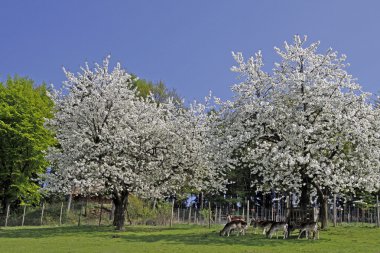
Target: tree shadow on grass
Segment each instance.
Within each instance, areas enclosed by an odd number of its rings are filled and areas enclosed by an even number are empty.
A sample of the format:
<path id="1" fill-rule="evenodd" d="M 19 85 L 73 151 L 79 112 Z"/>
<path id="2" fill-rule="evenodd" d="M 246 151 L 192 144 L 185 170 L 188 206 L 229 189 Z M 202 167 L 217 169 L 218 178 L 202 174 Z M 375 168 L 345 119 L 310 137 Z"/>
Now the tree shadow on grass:
<path id="1" fill-rule="evenodd" d="M 268 239 L 261 235 L 248 234 L 244 236 L 231 235 L 230 237 L 223 237 L 219 236 L 219 231 L 215 229 L 208 230 L 202 227 L 184 226 L 170 228 L 168 227 L 136 226 L 126 227 L 126 231 L 122 232 L 115 231 L 112 226 L 79 226 L 63 226 L 59 227 L 34 227 L 0 228 L 0 238 L 35 238 L 68 237 L 85 237 L 94 239 L 98 238 L 123 241 L 133 243 L 151 243 L 160 242 L 166 244 L 204 245 L 208 245 L 221 246 L 225 245 L 256 246 L 268 246 L 297 245 L 309 243 L 319 243 L 319 241 L 307 240 L 306 239 L 298 240 L 293 236 L 289 239 L 285 240 L 280 237 L 277 239 Z M 325 238 L 323 241 L 329 240 Z"/>
<path id="2" fill-rule="evenodd" d="M 279 239 L 269 239 L 262 235 L 256 235 L 248 234 L 244 236 L 238 236 L 232 235 L 229 237 L 223 237 L 219 236 L 218 231 L 210 230 L 210 232 L 190 233 L 181 233 L 161 234 L 157 233 L 149 234 L 124 234 L 117 236 L 117 238 L 133 243 L 139 242 L 142 243 L 150 243 L 159 242 L 167 244 L 177 244 L 200 245 L 211 245 L 218 246 L 229 245 L 250 246 L 272 246 L 295 245 L 299 245 L 309 243 L 313 244 L 315 243 L 319 243 L 319 240 L 307 240 L 305 239 L 297 240 L 297 236 L 293 236 L 290 238 L 285 240 L 279 237 Z M 326 242 L 326 239 L 322 240 Z"/>
<path id="3" fill-rule="evenodd" d="M 18 227 L 0 228 L 0 238 L 42 238 L 46 237 L 67 236 L 79 236 L 96 237 L 116 234 L 129 233 L 138 233 L 142 234 L 147 233 L 157 232 L 157 233 L 169 230 L 183 230 L 187 228 L 154 227 L 148 226 L 142 226 L 126 227 L 126 231 L 117 231 L 111 226 L 85 226 L 71 226 L 49 227 Z"/>

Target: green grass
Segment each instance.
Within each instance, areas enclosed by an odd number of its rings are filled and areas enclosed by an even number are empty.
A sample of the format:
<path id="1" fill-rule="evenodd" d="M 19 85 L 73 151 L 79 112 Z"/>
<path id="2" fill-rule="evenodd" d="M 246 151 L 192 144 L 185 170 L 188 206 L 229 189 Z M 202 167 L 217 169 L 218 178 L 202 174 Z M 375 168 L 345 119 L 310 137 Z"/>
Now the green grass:
<path id="1" fill-rule="evenodd" d="M 267 239 L 262 235 L 254 235 L 251 229 L 245 236 L 219 237 L 218 232 L 222 226 L 216 226 L 211 229 L 199 226 L 176 225 L 172 228 L 140 226 L 128 227 L 125 232 L 115 232 L 112 227 L 85 226 L 79 227 L 70 226 L 62 227 L 23 227 L 0 228 L 0 252 L 31 252 L 116 252 L 169 252 L 190 253 L 201 252 L 209 253 L 218 252 L 227 253 L 231 252 L 254 253 L 279 252 L 283 253 L 292 252 L 309 252 L 380 253 L 380 229 L 372 227 L 346 226 L 341 226 L 320 232 L 320 240 L 296 239 L 295 232 L 289 240 L 277 239 Z"/>

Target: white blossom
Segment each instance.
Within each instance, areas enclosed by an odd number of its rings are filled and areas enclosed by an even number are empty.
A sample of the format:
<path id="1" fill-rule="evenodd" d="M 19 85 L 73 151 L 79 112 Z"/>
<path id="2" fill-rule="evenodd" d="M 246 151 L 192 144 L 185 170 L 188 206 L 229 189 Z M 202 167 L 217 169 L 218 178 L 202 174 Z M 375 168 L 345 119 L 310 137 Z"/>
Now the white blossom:
<path id="1" fill-rule="evenodd" d="M 260 52 L 245 61 L 241 53 L 232 53 L 238 65 L 231 68 L 244 80 L 231 88 L 234 93 L 233 100 L 224 102 L 219 101 L 221 122 L 215 129 L 219 129 L 218 141 L 221 148 L 219 156 L 231 157 L 224 165 L 229 167 L 245 166 L 256 176 L 257 181 L 251 183 L 264 190 L 273 189 L 297 192 L 307 181 L 317 188 L 335 192 L 354 191 L 360 189 L 371 191 L 379 189 L 380 171 L 379 111 L 369 101 L 370 94 L 361 91 L 361 87 L 351 75 L 346 72 L 345 56 L 329 49 L 323 54 L 316 53 L 320 42 L 305 46 L 306 38 L 295 36 L 293 45 L 285 42 L 284 49 L 274 48 L 281 59 L 275 66 L 271 74 L 262 70 L 263 60 Z"/>
<path id="2" fill-rule="evenodd" d="M 152 97 L 145 99 L 139 98 L 131 87 L 132 77 L 123 70 L 119 64 L 109 73 L 109 58 L 105 58 L 103 65 L 96 65 L 92 71 L 87 64 L 77 75 L 65 70 L 67 80 L 64 84 L 67 91 L 51 94 L 56 104 L 55 118 L 49 122 L 49 126 L 55 129 L 60 146 L 51 150 L 48 156 L 53 165 L 53 172 L 46 178 L 47 186 L 51 191 L 70 192 L 74 190 L 82 194 L 111 194 L 115 197 L 123 191 L 148 197 L 160 197 L 175 193 L 185 187 L 210 191 L 224 189 L 223 171 L 216 169 L 210 161 L 207 135 L 209 126 L 209 118 L 206 106 L 194 103 L 188 109 L 180 107 L 169 100 L 164 103 L 155 103 Z"/>

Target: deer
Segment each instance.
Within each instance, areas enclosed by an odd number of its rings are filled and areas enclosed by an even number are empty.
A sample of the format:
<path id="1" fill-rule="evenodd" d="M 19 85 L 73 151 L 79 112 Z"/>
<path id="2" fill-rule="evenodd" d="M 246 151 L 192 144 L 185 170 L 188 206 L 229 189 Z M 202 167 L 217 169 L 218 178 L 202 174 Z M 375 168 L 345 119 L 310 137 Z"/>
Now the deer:
<path id="1" fill-rule="evenodd" d="M 226 235 L 228 237 L 233 230 L 236 230 L 237 232 L 237 236 L 239 236 L 239 234 L 245 235 L 245 231 L 247 228 L 247 224 L 245 221 L 241 220 L 234 220 L 229 222 L 228 222 L 220 232 L 219 235 L 222 236 Z"/>
<path id="2" fill-rule="evenodd" d="M 283 239 L 286 239 L 288 236 L 288 224 L 285 222 L 273 222 L 270 228 L 266 233 L 266 236 L 270 238 L 270 240 L 275 232 L 278 240 L 278 236 L 277 231 L 283 230 L 284 234 Z"/>
<path id="3" fill-rule="evenodd" d="M 318 226 L 317 222 L 308 222 L 301 224 L 299 228 L 300 230 L 298 238 L 299 240 L 303 232 L 305 232 L 306 238 L 310 239 L 310 234 L 312 231 L 313 235 L 313 239 L 315 240 L 316 238 L 319 239 L 319 233 Z"/>
<path id="4" fill-rule="evenodd" d="M 236 220 L 240 220 L 244 221 L 244 219 L 240 216 L 233 216 L 229 214 L 227 216 L 227 221 L 230 222 Z"/>
<path id="5" fill-rule="evenodd" d="M 255 232 L 256 235 L 257 233 L 258 228 L 262 228 L 263 229 L 263 233 L 261 234 L 265 235 L 268 230 L 269 230 L 271 226 L 274 222 L 274 221 L 257 220 L 253 219 L 252 220 L 250 224 L 253 228 Z"/>

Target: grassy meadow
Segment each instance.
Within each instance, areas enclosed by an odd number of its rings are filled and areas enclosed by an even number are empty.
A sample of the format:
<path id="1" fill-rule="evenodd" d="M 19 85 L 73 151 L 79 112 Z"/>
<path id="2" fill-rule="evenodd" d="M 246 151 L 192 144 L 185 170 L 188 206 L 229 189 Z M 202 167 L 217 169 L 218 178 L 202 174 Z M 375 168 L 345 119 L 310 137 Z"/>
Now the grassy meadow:
<path id="1" fill-rule="evenodd" d="M 259 253 L 279 252 L 283 253 L 298 252 L 324 252 L 333 253 L 337 252 L 346 253 L 380 253 L 380 229 L 374 227 L 345 225 L 320 232 L 320 240 L 296 239 L 296 232 L 288 240 L 278 239 L 267 239 L 262 235 L 254 234 L 251 227 L 245 236 L 219 237 L 218 232 L 223 226 L 215 226 L 211 228 L 193 225 L 177 225 L 172 228 L 166 227 L 135 226 L 126 228 L 126 232 L 115 232 L 112 227 L 83 226 L 79 227 L 72 226 L 52 227 L 16 227 L 0 228 L 0 252 L 4 253 L 21 252 L 109 252 L 165 252 L 194 253 L 198 252 L 213 253 L 228 253 L 232 252 L 253 253 Z"/>

